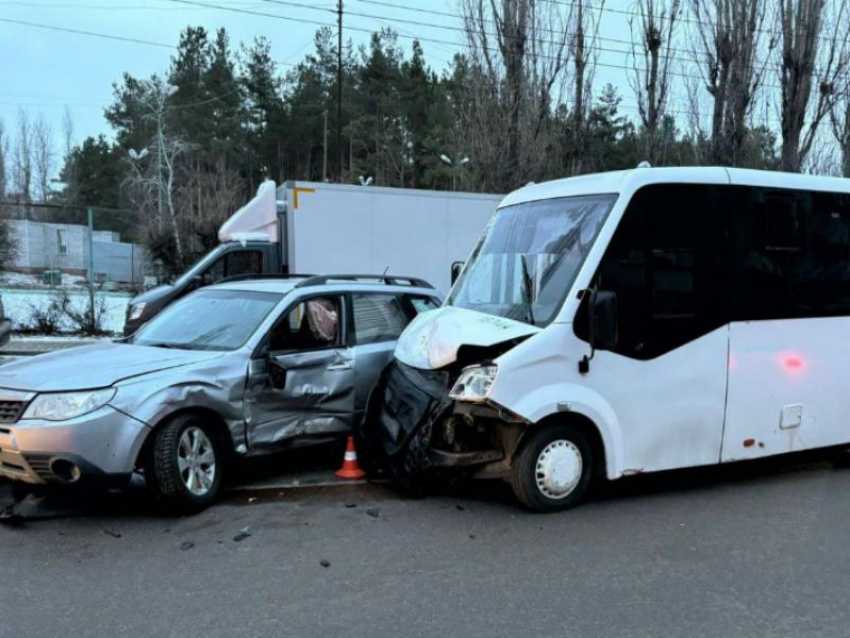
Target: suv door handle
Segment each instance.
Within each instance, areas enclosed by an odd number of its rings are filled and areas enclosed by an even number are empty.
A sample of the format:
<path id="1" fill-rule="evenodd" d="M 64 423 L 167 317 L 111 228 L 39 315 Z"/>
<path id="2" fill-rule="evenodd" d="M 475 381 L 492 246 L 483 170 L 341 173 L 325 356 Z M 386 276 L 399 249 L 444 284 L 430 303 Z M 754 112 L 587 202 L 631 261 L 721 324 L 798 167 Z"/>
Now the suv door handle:
<path id="1" fill-rule="evenodd" d="M 351 364 L 346 362 L 347 363 L 340 363 L 331 365 L 326 368 L 327 370 L 332 371 L 350 370 L 353 369 Z"/>

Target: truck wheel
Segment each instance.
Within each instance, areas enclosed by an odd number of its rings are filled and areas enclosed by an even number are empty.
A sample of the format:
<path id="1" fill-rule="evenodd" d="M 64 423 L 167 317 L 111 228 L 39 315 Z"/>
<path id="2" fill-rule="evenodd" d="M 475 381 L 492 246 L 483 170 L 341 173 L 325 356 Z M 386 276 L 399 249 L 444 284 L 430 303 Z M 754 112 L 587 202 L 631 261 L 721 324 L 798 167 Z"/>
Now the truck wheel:
<path id="1" fill-rule="evenodd" d="M 214 501 L 218 494 L 222 480 L 224 453 L 215 431 L 198 415 L 187 414 L 174 418 L 156 431 L 149 474 L 154 491 L 164 499 L 169 506 L 182 511 L 197 511 L 206 507 Z"/>
<path id="2" fill-rule="evenodd" d="M 564 510 L 577 505 L 586 493 L 591 480 L 593 463 L 591 447 L 586 438 L 578 429 L 568 425 L 548 426 L 531 434 L 514 457 L 511 468 L 511 482 L 514 493 L 522 504 L 532 511 L 545 512 Z"/>

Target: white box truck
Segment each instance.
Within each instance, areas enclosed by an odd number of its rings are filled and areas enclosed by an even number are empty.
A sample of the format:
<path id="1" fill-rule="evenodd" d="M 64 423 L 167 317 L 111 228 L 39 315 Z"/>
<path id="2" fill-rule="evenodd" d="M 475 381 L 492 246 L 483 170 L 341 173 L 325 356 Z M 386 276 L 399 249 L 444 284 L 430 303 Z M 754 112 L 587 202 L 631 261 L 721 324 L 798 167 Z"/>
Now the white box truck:
<path id="1" fill-rule="evenodd" d="M 291 181 L 279 187 L 270 181 L 261 184 L 255 197 L 223 224 L 219 232 L 220 245 L 205 256 L 173 283 L 150 290 L 134 298 L 129 304 L 124 333 L 131 334 L 170 303 L 196 289 L 235 276 L 274 274 L 390 274 L 423 279 L 445 294 L 450 288 L 452 264 L 466 259 L 503 196 L 495 195 Z"/>

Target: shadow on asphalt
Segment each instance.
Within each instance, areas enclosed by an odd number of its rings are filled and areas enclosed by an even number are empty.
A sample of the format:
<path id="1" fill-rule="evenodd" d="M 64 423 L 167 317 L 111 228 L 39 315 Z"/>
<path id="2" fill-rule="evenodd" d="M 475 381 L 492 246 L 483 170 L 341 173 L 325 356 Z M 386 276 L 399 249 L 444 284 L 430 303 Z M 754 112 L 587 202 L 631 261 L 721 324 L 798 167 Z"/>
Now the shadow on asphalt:
<path id="1" fill-rule="evenodd" d="M 612 502 L 642 497 L 652 497 L 736 485 L 744 489 L 749 486 L 795 475 L 840 470 L 850 466 L 850 453 L 834 450 L 818 450 L 732 464 L 653 473 L 597 484 L 591 499 L 596 502 Z M 140 481 L 125 490 L 104 491 L 91 488 L 36 488 L 6 483 L 0 484 L 0 522 L 13 524 L 42 519 L 78 517 L 141 517 L 172 518 L 174 514 L 167 512 Z M 234 488 L 224 494 L 222 503 L 229 505 L 244 505 L 256 503 L 300 500 L 333 501 L 367 497 L 373 500 L 439 497 L 504 506 L 514 510 L 518 507 L 507 481 L 480 481 L 461 478 L 435 477 L 421 495 L 413 496 L 384 484 L 338 485 L 252 491 Z M 341 456 L 342 445 L 331 444 L 279 453 L 237 468 L 228 482 L 237 485 L 278 477 L 284 467 L 287 475 L 335 469 Z M 8 506 L 15 502 L 14 515 L 10 519 Z"/>

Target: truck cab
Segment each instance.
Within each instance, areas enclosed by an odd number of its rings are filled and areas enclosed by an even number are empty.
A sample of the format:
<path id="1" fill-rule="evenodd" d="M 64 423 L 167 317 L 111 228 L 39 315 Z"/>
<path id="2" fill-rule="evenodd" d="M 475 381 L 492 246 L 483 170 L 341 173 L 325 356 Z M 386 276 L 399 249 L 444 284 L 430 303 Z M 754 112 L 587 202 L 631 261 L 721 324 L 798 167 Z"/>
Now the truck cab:
<path id="1" fill-rule="evenodd" d="M 288 273 L 281 235 L 286 207 L 284 202 L 277 201 L 275 182 L 267 181 L 260 185 L 256 196 L 224 223 L 219 232 L 220 245 L 205 255 L 173 283 L 155 288 L 133 298 L 128 306 L 124 330 L 124 336 L 131 336 L 145 323 L 174 301 L 204 286 L 215 284 L 232 277 Z"/>
<path id="2" fill-rule="evenodd" d="M 124 331 L 125 336 L 132 335 L 146 322 L 171 303 L 202 287 L 218 283 L 225 279 L 237 276 L 257 275 L 284 272 L 279 244 L 255 240 L 253 241 L 232 241 L 223 243 L 205 255 L 173 283 L 157 287 L 139 295 L 132 299 L 128 307 Z"/>

